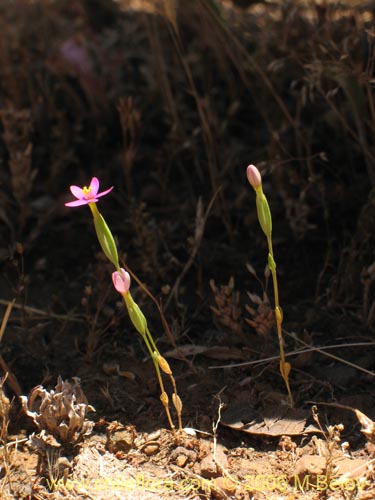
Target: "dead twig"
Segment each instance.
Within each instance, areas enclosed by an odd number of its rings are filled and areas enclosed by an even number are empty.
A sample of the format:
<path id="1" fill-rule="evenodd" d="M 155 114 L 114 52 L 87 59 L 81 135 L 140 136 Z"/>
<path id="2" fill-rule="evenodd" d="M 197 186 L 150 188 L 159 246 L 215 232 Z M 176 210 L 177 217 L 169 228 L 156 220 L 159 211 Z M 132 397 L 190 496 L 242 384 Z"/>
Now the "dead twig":
<path id="1" fill-rule="evenodd" d="M 177 302 L 178 300 L 178 290 L 182 281 L 194 262 L 196 256 L 199 248 L 201 244 L 204 232 L 208 217 L 215 202 L 217 197 L 223 188 L 221 186 L 214 194 L 203 216 L 203 210 L 202 203 L 200 199 L 198 202 L 196 217 L 196 224 L 194 238 L 194 243 L 189 257 L 183 269 L 180 274 L 177 278 L 174 284 L 167 300 L 164 306 L 164 312 L 166 311 L 174 297 Z"/>

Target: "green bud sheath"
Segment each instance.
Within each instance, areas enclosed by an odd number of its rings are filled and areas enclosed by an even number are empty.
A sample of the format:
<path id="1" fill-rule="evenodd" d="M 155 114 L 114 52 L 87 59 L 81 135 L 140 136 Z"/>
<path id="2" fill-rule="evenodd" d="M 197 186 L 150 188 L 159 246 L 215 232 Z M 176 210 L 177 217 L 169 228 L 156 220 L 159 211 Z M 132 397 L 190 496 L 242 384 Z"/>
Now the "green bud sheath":
<path id="1" fill-rule="evenodd" d="M 116 268 L 117 271 L 120 271 L 119 259 L 118 257 L 117 248 L 112 234 L 109 228 L 104 219 L 98 210 L 95 203 L 90 203 L 89 206 L 92 212 L 94 220 L 94 224 L 97 236 L 101 247 L 103 251 L 106 256 L 113 264 Z"/>
<path id="2" fill-rule="evenodd" d="M 283 312 L 280 306 L 276 306 L 275 309 L 275 315 L 277 322 L 281 324 L 283 320 Z"/>
<path id="3" fill-rule="evenodd" d="M 268 265 L 271 272 L 276 271 L 276 263 L 271 253 L 269 253 L 268 256 Z"/>
<path id="4" fill-rule="evenodd" d="M 272 219 L 270 210 L 268 202 L 266 197 L 261 189 L 256 190 L 256 202 L 258 218 L 261 227 L 267 238 L 271 238 L 272 230 Z"/>
<path id="5" fill-rule="evenodd" d="M 131 321 L 136 329 L 142 336 L 146 336 L 147 326 L 147 321 L 140 308 L 134 301 L 129 291 L 123 296 Z"/>

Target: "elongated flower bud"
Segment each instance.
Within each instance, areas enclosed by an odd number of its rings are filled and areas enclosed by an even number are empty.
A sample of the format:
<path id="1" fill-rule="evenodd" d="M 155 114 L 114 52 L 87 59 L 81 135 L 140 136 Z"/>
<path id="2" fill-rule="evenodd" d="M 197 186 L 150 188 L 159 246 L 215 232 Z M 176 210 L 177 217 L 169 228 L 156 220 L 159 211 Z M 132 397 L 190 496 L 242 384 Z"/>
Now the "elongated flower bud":
<path id="1" fill-rule="evenodd" d="M 258 218 L 261 227 L 263 231 L 267 238 L 270 238 L 272 233 L 272 218 L 268 202 L 266 197 L 260 187 L 256 194 L 256 202 Z"/>
<path id="2" fill-rule="evenodd" d="M 247 177 L 249 182 L 253 188 L 257 191 L 262 185 L 261 175 L 259 171 L 255 166 L 251 164 L 247 168 Z"/>
<path id="3" fill-rule="evenodd" d="M 121 267 L 120 272 L 116 271 L 112 274 L 112 278 L 115 289 L 122 295 L 128 292 L 130 287 L 131 282 L 129 273 L 128 273 L 122 268 Z"/>
<path id="4" fill-rule="evenodd" d="M 94 220 L 94 224 L 97 236 L 101 247 L 103 251 L 106 256 L 114 265 L 119 272 L 120 269 L 119 260 L 118 255 L 117 248 L 112 234 L 109 228 L 104 219 L 98 210 L 95 203 L 90 203 L 89 206 L 92 212 Z"/>
<path id="5" fill-rule="evenodd" d="M 126 304 L 130 319 L 136 329 L 142 336 L 146 336 L 147 326 L 147 321 L 141 310 L 137 304 L 136 304 L 131 295 L 130 292 L 123 295 Z"/>

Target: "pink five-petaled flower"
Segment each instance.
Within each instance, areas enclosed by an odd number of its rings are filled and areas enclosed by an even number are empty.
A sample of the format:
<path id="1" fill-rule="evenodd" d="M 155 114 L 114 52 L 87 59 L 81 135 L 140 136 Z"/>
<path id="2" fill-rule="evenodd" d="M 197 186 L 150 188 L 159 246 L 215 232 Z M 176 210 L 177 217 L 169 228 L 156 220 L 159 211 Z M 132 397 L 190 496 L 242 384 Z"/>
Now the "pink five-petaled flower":
<path id="1" fill-rule="evenodd" d="M 129 273 L 127 272 L 122 268 L 120 268 L 121 273 L 117 271 L 113 272 L 112 274 L 112 278 L 115 289 L 121 294 L 125 294 L 129 291 L 131 279 Z"/>
<path id="2" fill-rule="evenodd" d="M 101 197 L 107 194 L 114 188 L 112 187 L 98 194 L 99 188 L 99 182 L 98 178 L 94 177 L 91 180 L 89 187 L 84 186 L 83 188 L 74 185 L 70 186 L 70 190 L 73 195 L 78 199 L 71 202 L 65 203 L 65 206 L 71 207 L 75 207 L 92 203 L 96 203 L 99 197 Z"/>

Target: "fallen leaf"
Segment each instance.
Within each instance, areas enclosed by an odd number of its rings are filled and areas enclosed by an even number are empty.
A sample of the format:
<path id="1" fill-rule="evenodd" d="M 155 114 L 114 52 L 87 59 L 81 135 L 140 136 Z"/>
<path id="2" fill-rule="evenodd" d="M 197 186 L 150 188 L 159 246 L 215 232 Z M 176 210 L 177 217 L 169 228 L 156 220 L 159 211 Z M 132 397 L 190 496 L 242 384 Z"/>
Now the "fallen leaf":
<path id="1" fill-rule="evenodd" d="M 165 353 L 165 357 L 171 357 L 177 359 L 182 359 L 187 356 L 203 355 L 207 357 L 212 359 L 223 360 L 248 360 L 250 356 L 250 352 L 246 349 L 242 348 L 237 348 L 225 346 L 212 346 L 210 347 L 198 345 L 182 345 L 175 349 Z"/>
<path id="2" fill-rule="evenodd" d="M 270 406 L 262 410 L 247 407 L 242 403 L 232 405 L 223 413 L 221 423 L 223 425 L 249 434 L 275 436 L 287 435 L 291 436 L 320 432 L 318 428 L 313 425 L 306 426 L 306 421 L 311 415 L 310 410 L 298 409 L 294 409 L 289 407 L 275 406 Z"/>

